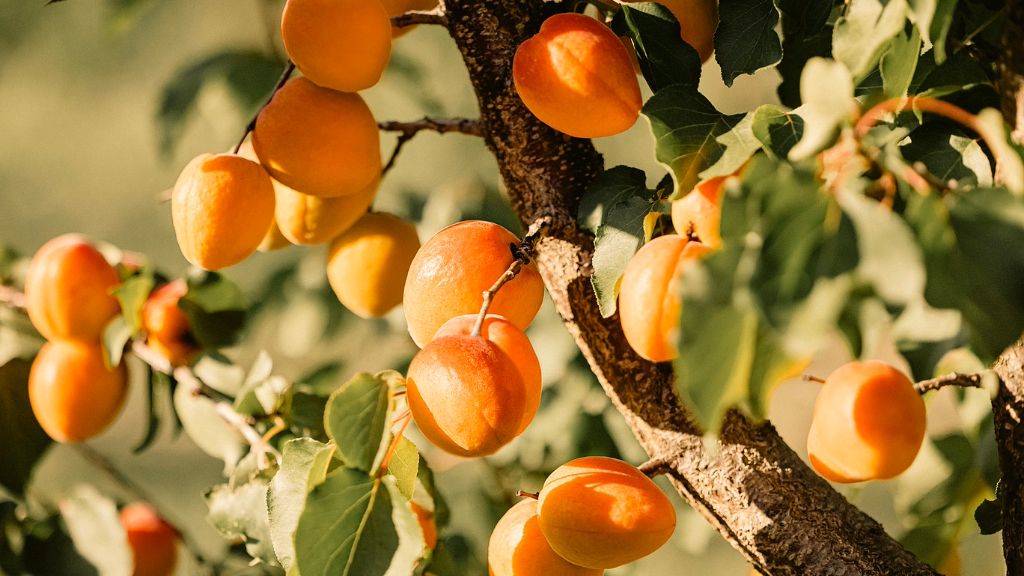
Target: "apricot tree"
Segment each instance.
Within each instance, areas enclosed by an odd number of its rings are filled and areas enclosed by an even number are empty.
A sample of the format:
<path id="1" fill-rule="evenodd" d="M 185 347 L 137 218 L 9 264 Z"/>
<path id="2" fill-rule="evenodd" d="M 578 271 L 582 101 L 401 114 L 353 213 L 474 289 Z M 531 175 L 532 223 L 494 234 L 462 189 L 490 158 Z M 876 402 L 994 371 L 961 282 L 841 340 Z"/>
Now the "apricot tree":
<path id="1" fill-rule="evenodd" d="M 1001 538 L 1007 573 L 1024 575 L 1024 260 L 1017 248 L 1024 243 L 1024 2 L 977 0 L 668 0 L 664 3 L 537 0 L 443 0 L 439 3 L 366 0 L 286 0 L 279 35 L 289 58 L 276 82 L 248 61 L 230 74 L 252 73 L 255 114 L 230 152 L 207 151 L 185 166 L 169 198 L 177 242 L 194 273 L 170 279 L 139 256 L 75 236 L 60 236 L 27 260 L 3 254 L 3 327 L 38 337 L 4 355 L 0 378 L 1 570 L 12 573 L 169 574 L 179 562 L 167 549 L 179 540 L 195 571 L 292 575 L 599 574 L 647 556 L 673 537 L 678 513 L 650 477 L 661 477 L 762 575 L 959 573 L 957 543 L 969 522 Z M 225 461 L 225 480 L 206 495 L 210 523 L 236 545 L 224 559 L 207 558 L 167 512 L 132 503 L 118 515 L 114 499 L 83 489 L 53 509 L 30 499 L 30 473 L 51 440 L 79 444 L 102 432 L 119 414 L 130 369 L 143 371 L 149 407 L 141 450 L 153 441 L 166 411 L 203 451 Z M 252 307 L 223 271 L 262 250 L 329 243 L 322 293 L 363 319 L 382 317 L 401 304 L 405 328 L 420 350 L 377 373 L 344 374 L 329 368 L 292 380 L 276 374 L 268 355 L 242 367 L 233 348 L 272 293 L 268 288 Z M 611 436 L 603 420 L 576 437 L 568 458 L 530 465 L 521 453 L 493 475 L 500 499 L 485 561 L 447 529 L 452 515 L 430 459 L 499 457 L 551 411 L 576 412 L 582 400 L 556 396 L 568 382 L 546 380 L 529 332 L 546 293 L 607 401 L 649 458 L 629 464 L 596 441 Z M 494 222 L 469 218 L 422 239 L 410 219 L 372 210 L 403 147 L 424 130 L 480 138 L 494 158 L 521 236 Z M 381 122 L 359 93 L 386 77 L 393 46 L 414 25 L 443 27 L 461 56 L 480 116 Z M 802 376 L 814 356 L 838 340 L 857 361 L 808 378 L 822 384 L 802 459 L 768 420 L 769 397 L 781 382 Z M 726 84 L 766 68 L 779 75 L 778 99 L 739 114 L 721 113 L 698 88 L 708 58 L 714 58 Z M 831 485 L 886 479 L 914 473 L 898 529 L 888 531 Z M 606 164 L 589 138 L 614 137 L 639 122 L 650 130 L 663 174 Z M 961 425 L 928 438 L 926 396 L 947 386 Z M 149 498 L 87 443 L 74 445 L 137 501 Z M 381 156 L 381 132 L 397 135 L 388 161 Z M 871 359 L 890 348 L 900 368 Z M 214 65 L 208 61 L 185 74 L 191 81 Z"/>

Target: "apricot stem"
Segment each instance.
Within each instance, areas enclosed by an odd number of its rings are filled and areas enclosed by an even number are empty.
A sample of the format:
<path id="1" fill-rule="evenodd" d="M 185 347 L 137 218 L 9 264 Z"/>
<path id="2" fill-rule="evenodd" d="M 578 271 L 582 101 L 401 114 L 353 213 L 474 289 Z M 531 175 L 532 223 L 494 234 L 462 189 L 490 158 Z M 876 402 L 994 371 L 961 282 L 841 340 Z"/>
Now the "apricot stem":
<path id="1" fill-rule="evenodd" d="M 396 423 L 400 421 L 398 430 L 394 435 L 391 441 L 379 468 L 377 472 L 377 477 L 381 477 L 387 470 L 400 442 L 404 435 L 404 433 L 412 419 L 412 413 L 407 409 L 395 419 Z"/>
<path id="2" fill-rule="evenodd" d="M 399 133 L 395 147 L 388 161 L 382 169 L 381 176 L 387 174 L 393 167 L 404 145 L 420 132 L 426 130 L 436 132 L 440 134 L 453 133 L 458 133 L 475 136 L 483 136 L 483 127 L 480 121 L 475 119 L 461 118 L 444 119 L 425 117 L 420 120 L 408 122 L 390 121 L 378 122 L 378 128 L 382 131 Z"/>
<path id="3" fill-rule="evenodd" d="M 653 477 L 671 472 L 673 461 L 679 454 L 666 457 L 658 457 L 652 458 L 638 466 L 637 469 L 647 476 L 653 478 Z"/>
<path id="4" fill-rule="evenodd" d="M 804 374 L 802 378 L 805 381 L 809 382 L 813 382 L 821 384 L 824 384 L 826 380 L 822 378 L 815 375 L 809 374 Z"/>
<path id="5" fill-rule="evenodd" d="M 4 285 L 0 285 L 0 304 L 20 312 L 24 312 L 27 310 L 26 305 L 26 299 L 24 293 L 13 287 Z"/>
<path id="6" fill-rule="evenodd" d="M 436 8 L 428 11 L 410 11 L 400 15 L 391 18 L 392 27 L 401 28 L 421 24 L 447 26 L 448 22 L 446 14 L 442 6 Z"/>
<path id="7" fill-rule="evenodd" d="M 483 324 L 492 301 L 502 287 L 517 276 L 523 265 L 528 264 L 532 258 L 535 243 L 543 231 L 550 223 L 549 219 L 543 218 L 534 222 L 522 240 L 518 245 L 514 244 L 510 246 L 514 259 L 507 269 L 490 288 L 482 293 L 483 301 L 476 322 L 469 336 L 476 337 L 480 336 Z"/>
<path id="8" fill-rule="evenodd" d="M 259 108 L 247 125 L 241 137 L 233 149 L 233 154 L 238 154 L 248 135 L 255 129 L 256 123 L 260 113 L 270 102 L 274 96 L 285 84 L 289 79 L 297 66 L 289 59 L 283 72 L 264 104 Z"/>
<path id="9" fill-rule="evenodd" d="M 928 392 L 938 390 L 944 387 L 951 386 L 956 386 L 964 388 L 982 388 L 983 373 L 962 373 L 954 372 L 942 376 L 918 382 L 914 384 L 915 391 L 922 395 Z"/>
<path id="10" fill-rule="evenodd" d="M 516 492 L 516 496 L 520 498 L 530 498 L 535 500 L 539 499 L 539 493 L 522 491 L 521 489 Z"/>

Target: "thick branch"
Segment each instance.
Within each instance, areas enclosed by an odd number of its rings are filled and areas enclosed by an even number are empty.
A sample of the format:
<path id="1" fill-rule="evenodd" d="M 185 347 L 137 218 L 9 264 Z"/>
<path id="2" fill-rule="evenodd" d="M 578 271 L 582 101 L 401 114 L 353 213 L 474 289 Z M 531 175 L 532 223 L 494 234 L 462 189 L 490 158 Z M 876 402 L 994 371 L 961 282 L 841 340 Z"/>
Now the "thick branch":
<path id="1" fill-rule="evenodd" d="M 590 283 L 593 239 L 577 227 L 575 215 L 579 198 L 603 168 L 602 160 L 589 141 L 570 138 L 540 123 L 523 105 L 510 82 L 512 58 L 517 45 L 536 32 L 545 17 L 570 6 L 538 0 L 445 0 L 451 34 L 462 54 L 479 101 L 486 141 L 496 158 L 513 207 L 525 225 L 546 217 L 550 228 L 537 243 L 536 260 L 557 309 L 609 397 L 660 470 L 667 470 L 676 489 L 757 568 L 767 575 L 913 575 L 934 573 L 887 535 L 879 524 L 858 510 L 809 469 L 768 424 L 755 424 L 733 412 L 727 416 L 717 457 L 705 455 L 701 432 L 679 403 L 670 367 L 651 364 L 638 357 L 625 341 L 617 317 L 602 319 Z"/>

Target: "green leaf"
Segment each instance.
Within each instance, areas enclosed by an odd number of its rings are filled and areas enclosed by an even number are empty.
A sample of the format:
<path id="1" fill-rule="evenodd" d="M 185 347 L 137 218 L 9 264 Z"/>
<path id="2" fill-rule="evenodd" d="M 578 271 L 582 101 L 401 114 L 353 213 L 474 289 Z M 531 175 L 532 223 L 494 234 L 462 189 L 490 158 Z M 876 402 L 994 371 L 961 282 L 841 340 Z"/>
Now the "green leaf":
<path id="1" fill-rule="evenodd" d="M 920 33 L 916 27 L 910 27 L 907 31 L 897 34 L 892 41 L 888 49 L 883 53 L 879 66 L 884 92 L 887 97 L 894 98 L 906 96 L 914 75 L 917 66 L 922 44 Z"/>
<path id="2" fill-rule="evenodd" d="M 804 119 L 804 130 L 802 138 L 791 150 L 789 155 L 790 159 L 795 160 L 806 158 L 818 152 L 831 142 L 838 130 L 858 106 L 853 97 L 853 81 L 847 69 L 839 63 L 819 58 L 811 58 L 801 73 L 800 92 L 803 105 L 795 111 Z"/>
<path id="3" fill-rule="evenodd" d="M 760 142 L 767 153 L 777 159 L 786 159 L 791 149 L 802 138 L 804 122 L 801 117 L 775 105 L 766 104 L 759 107 L 753 113 L 751 128 L 752 133 Z"/>
<path id="4" fill-rule="evenodd" d="M 31 363 L 25 360 L 15 358 L 0 367 L 0 436 L 4 439 L 0 444 L 0 485 L 15 495 L 22 495 L 34 466 L 43 455 L 52 441 L 41 428 L 33 415 L 28 396 L 28 381 Z"/>
<path id="5" fill-rule="evenodd" d="M 715 57 L 721 67 L 723 82 L 731 87 L 736 77 L 742 74 L 751 74 L 761 68 L 775 64 L 781 60 L 783 53 L 780 39 L 775 30 L 779 20 L 779 14 L 772 0 L 720 0 L 719 5 L 720 22 L 715 34 Z"/>
<path id="6" fill-rule="evenodd" d="M 672 13 L 661 5 L 653 3 L 635 3 L 623 6 L 613 19 L 612 26 L 617 34 L 628 36 L 633 42 L 644 78 L 654 92 L 673 84 L 682 84 L 696 87 L 699 83 L 701 71 L 701 63 L 696 50 L 681 39 L 679 25 Z"/>
<path id="7" fill-rule="evenodd" d="M 388 471 L 395 479 L 397 488 L 407 500 L 412 498 L 415 490 L 420 461 L 420 457 L 417 447 L 406 438 L 402 437 L 388 465 Z"/>
<path id="8" fill-rule="evenodd" d="M 293 565 L 295 557 L 294 538 L 299 519 L 305 507 L 307 496 L 311 490 L 325 480 L 334 447 L 308 438 L 299 438 L 285 443 L 282 449 L 282 466 L 272 480 L 267 498 L 270 532 L 275 553 L 282 566 L 289 571 Z"/>
<path id="9" fill-rule="evenodd" d="M 884 3 L 880 0 L 850 0 L 845 14 L 836 22 L 833 39 L 833 56 L 848 69 L 854 80 L 858 82 L 866 77 L 878 64 L 881 56 L 895 36 L 903 31 L 908 15 L 908 7 L 905 0 L 889 0 Z"/>
<path id="10" fill-rule="evenodd" d="M 982 134 L 987 144 L 994 148 L 992 152 L 996 158 L 996 170 L 997 182 L 1019 197 L 1024 195 L 1024 161 L 1019 150 L 1010 144 L 1007 136 L 1005 121 L 1000 111 L 992 108 L 987 108 L 978 113 L 977 117 L 978 129 Z"/>
<path id="11" fill-rule="evenodd" d="M 107 324 L 104 329 L 102 339 L 102 347 L 105 365 L 110 369 L 118 366 L 121 362 L 125 348 L 132 337 L 133 331 L 123 316 L 117 316 Z"/>
<path id="12" fill-rule="evenodd" d="M 368 472 L 375 471 L 386 451 L 392 435 L 390 430 L 391 416 L 394 406 L 388 378 L 383 374 L 359 373 L 334 392 L 328 401 L 324 417 L 324 426 L 329 436 L 337 444 L 337 457 L 348 466 Z"/>
<path id="13" fill-rule="evenodd" d="M 175 410 L 186 433 L 201 450 L 211 456 L 224 461 L 226 470 L 230 471 L 245 453 L 245 444 L 239 432 L 225 422 L 216 409 L 215 402 L 207 398 L 193 394 L 189 387 L 180 384 L 175 387 L 173 399 Z"/>
<path id="14" fill-rule="evenodd" d="M 784 39 L 783 46 L 783 58 L 775 68 L 782 79 L 776 91 L 781 103 L 791 108 L 795 108 L 801 105 L 801 76 L 807 62 L 815 58 L 832 58 L 832 28 L 825 28 L 814 34 L 805 37 L 799 34 L 787 34 Z M 787 20 L 783 18 L 784 26 Z"/>
<path id="15" fill-rule="evenodd" d="M 934 123 L 926 123 L 910 133 L 909 142 L 901 146 L 900 150 L 906 160 L 912 163 L 919 162 L 923 163 L 928 172 L 943 182 L 955 181 L 958 189 L 992 186 L 993 180 L 992 167 L 989 159 L 980 145 L 972 138 L 949 133 L 942 124 Z"/>
<path id="16" fill-rule="evenodd" d="M 716 177 L 733 175 L 758 151 L 762 148 L 762 143 L 754 134 L 752 130 L 753 120 L 753 114 L 747 114 L 734 127 L 717 138 L 718 143 L 724 147 L 724 152 L 712 166 L 701 172 L 700 176 L 701 180 L 705 180 Z"/>
<path id="17" fill-rule="evenodd" d="M 214 349 L 228 346 L 235 343 L 246 319 L 246 301 L 240 289 L 232 282 L 219 273 L 193 270 L 188 279 L 188 291 L 179 301 L 178 306 L 186 313 L 193 334 L 197 341 L 203 348 Z"/>
<path id="18" fill-rule="evenodd" d="M 835 3 L 835 0 L 776 0 L 776 5 L 782 14 L 784 32 L 787 38 L 794 36 L 805 37 L 817 34 L 824 28 Z"/>
<path id="19" fill-rule="evenodd" d="M 272 375 L 273 361 L 267 351 L 261 351 L 248 373 L 236 398 L 234 405 L 236 411 L 244 415 L 260 417 L 278 413 L 285 401 L 290 388 L 289 382 L 282 377 Z"/>
<path id="20" fill-rule="evenodd" d="M 606 171 L 593 182 L 580 204 L 578 217 L 581 226 L 595 234 L 593 262 L 594 271 L 591 280 L 602 316 L 607 318 L 615 313 L 619 281 L 629 261 L 643 243 L 644 237 L 643 220 L 653 208 L 653 194 L 646 188 L 646 175 L 640 170 L 624 166 L 618 166 Z"/>
<path id="21" fill-rule="evenodd" d="M 160 398 L 169 398 L 171 380 L 168 375 L 153 370 L 147 363 L 145 367 L 146 377 L 146 430 L 141 441 L 132 448 L 133 454 L 138 454 L 146 450 L 156 440 L 161 421 L 160 410 Z"/>
<path id="22" fill-rule="evenodd" d="M 699 174 L 718 160 L 724 152 L 724 146 L 717 141 L 718 137 L 731 130 L 743 119 L 743 115 L 725 115 L 717 111 L 709 101 L 692 87 L 673 85 L 659 91 L 644 105 L 642 112 L 649 119 L 656 142 L 656 155 L 658 160 L 668 168 L 674 178 L 676 194 L 684 194 L 692 189 L 699 181 Z"/>
<path id="23" fill-rule="evenodd" d="M 60 510 L 71 537 L 78 552 L 92 564 L 104 576 L 131 576 L 133 572 L 132 552 L 128 545 L 127 537 L 120 521 L 116 504 L 110 499 L 103 496 L 94 487 L 87 485 L 80 485 L 60 501 Z"/>
<path id="24" fill-rule="evenodd" d="M 947 55 L 946 50 L 946 42 L 953 20 L 958 0 L 909 0 L 916 26 L 924 42 L 925 50 L 931 48 L 934 52 L 935 61 L 940 64 L 945 61 Z"/>
<path id="25" fill-rule="evenodd" d="M 982 535 L 990 535 L 998 533 L 1002 530 L 1002 506 L 1000 500 L 988 500 L 986 499 L 979 504 L 973 515 Z"/>
<path id="26" fill-rule="evenodd" d="M 244 483 L 233 482 L 213 487 L 205 496 L 209 509 L 206 520 L 227 538 L 243 538 L 247 552 L 254 558 L 273 566 L 279 565 L 272 543 L 268 506 L 269 479 L 257 476 Z"/>
<path id="27" fill-rule="evenodd" d="M 139 333 L 142 329 L 141 311 L 148 297 L 155 285 L 155 280 L 151 272 L 147 270 L 141 273 L 132 276 L 123 281 L 119 286 L 114 289 L 113 294 L 120 304 L 121 310 L 121 315 L 134 334 Z"/>

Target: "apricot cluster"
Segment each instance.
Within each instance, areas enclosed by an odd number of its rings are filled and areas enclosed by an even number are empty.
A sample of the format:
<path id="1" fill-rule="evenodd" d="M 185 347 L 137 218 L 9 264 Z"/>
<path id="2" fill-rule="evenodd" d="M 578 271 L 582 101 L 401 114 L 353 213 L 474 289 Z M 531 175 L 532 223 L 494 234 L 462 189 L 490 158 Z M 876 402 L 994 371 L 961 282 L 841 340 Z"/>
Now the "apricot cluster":
<path id="1" fill-rule="evenodd" d="M 120 521 L 126 535 L 133 559 L 133 576 L 169 576 L 174 573 L 177 563 L 177 548 L 179 536 L 176 530 L 158 515 L 152 507 L 145 503 L 137 502 L 124 507 L 120 513 Z"/>
<path id="2" fill-rule="evenodd" d="M 52 239 L 39 249 L 31 261 L 25 283 L 26 304 L 30 320 L 38 331 L 49 340 L 38 353 L 31 367 L 28 386 L 29 398 L 34 415 L 46 433 L 58 442 L 80 442 L 97 435 L 110 425 L 123 405 L 127 390 L 127 376 L 125 366 L 107 367 L 101 343 L 104 327 L 120 313 L 120 305 L 111 292 L 120 284 L 120 276 L 95 246 L 82 236 L 69 234 Z"/>
<path id="3" fill-rule="evenodd" d="M 180 299 L 186 295 L 188 289 L 185 280 L 179 279 L 159 287 L 150 294 L 141 311 L 141 322 L 146 335 L 146 343 L 149 348 L 166 359 L 172 366 L 188 365 L 200 350 L 192 332 L 188 317 L 179 306 Z"/>
<path id="4" fill-rule="evenodd" d="M 414 256 L 405 284 L 404 307 L 410 335 L 422 349 L 413 359 L 407 373 L 407 398 L 412 417 L 426 438 L 447 452 L 468 457 L 492 454 L 524 431 L 532 420 L 541 402 L 541 372 L 536 353 L 524 331 L 537 313 L 543 298 L 543 286 L 534 264 L 524 265 L 513 279 L 501 286 L 482 319 L 483 294 L 509 269 L 515 259 L 511 248 L 519 242 L 515 235 L 495 223 L 468 220 L 448 227 L 429 240 Z"/>
<path id="5" fill-rule="evenodd" d="M 512 507 L 499 522 L 492 533 L 488 549 L 489 568 L 493 576 L 537 576 L 555 574 L 590 576 L 632 562 L 657 550 L 672 536 L 676 523 L 676 515 L 671 503 L 652 481 L 635 467 L 616 459 L 601 457 L 587 457 L 574 460 L 558 468 L 546 480 L 537 500 L 527 499 Z"/>

